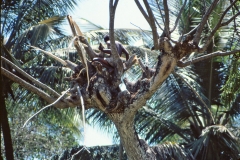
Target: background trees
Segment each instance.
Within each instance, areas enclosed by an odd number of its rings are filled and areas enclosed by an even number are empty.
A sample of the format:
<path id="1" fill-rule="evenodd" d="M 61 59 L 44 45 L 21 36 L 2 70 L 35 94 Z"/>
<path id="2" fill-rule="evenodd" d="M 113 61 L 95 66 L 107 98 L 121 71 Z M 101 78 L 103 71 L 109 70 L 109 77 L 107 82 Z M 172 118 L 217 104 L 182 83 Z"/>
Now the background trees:
<path id="1" fill-rule="evenodd" d="M 25 0 L 23 1 L 1 1 L 1 56 L 6 58 L 15 64 L 26 72 L 45 84 L 50 85 L 56 90 L 60 91 L 66 84 L 53 85 L 57 78 L 61 77 L 61 74 L 69 74 L 61 72 L 61 66 L 57 66 L 52 60 L 29 50 L 29 44 L 43 48 L 53 47 L 59 45 L 58 40 L 64 38 L 68 39 L 60 27 L 64 19 L 64 16 L 73 8 L 76 3 L 75 1 L 49 1 L 41 0 L 29 1 Z M 21 87 L 1 74 L 1 97 L 5 97 L 6 108 L 9 113 L 3 112 L 4 108 L 1 109 L 1 118 L 8 115 L 8 119 L 2 119 L 2 126 L 9 121 L 11 129 L 15 159 L 39 157 L 39 158 L 50 157 L 54 154 L 60 154 L 69 144 L 74 145 L 77 141 L 73 135 L 80 137 L 79 126 L 81 125 L 80 116 L 77 111 L 71 110 L 62 111 L 51 108 L 46 111 L 31 123 L 26 129 L 22 129 L 22 126 L 28 117 L 46 104 L 42 99 Z M 3 155 L 6 151 L 7 159 L 13 159 L 11 156 L 11 148 L 9 152 L 7 145 L 11 145 L 11 139 L 6 139 L 10 133 L 5 132 L 6 127 L 2 127 L 5 143 L 6 147 L 4 147 L 2 138 L 1 149 Z M 8 64 L 1 60 L 1 66 L 22 78 L 28 82 L 32 83 Z M 50 73 L 54 77 L 49 77 Z M 65 113 L 73 113 L 67 115 Z M 65 139 L 64 143 L 61 142 Z"/>
<path id="2" fill-rule="evenodd" d="M 239 75 L 238 62 L 239 64 L 238 49 L 239 38 L 237 29 L 238 2 L 212 1 L 204 1 L 204 3 L 199 1 L 189 2 L 188 1 L 172 3 L 165 1 L 144 1 L 145 7 L 151 10 L 145 11 L 148 13 L 148 20 L 154 30 L 152 22 L 149 18 L 156 18 L 156 25 L 164 30 L 163 33 L 167 33 L 168 29 L 167 23 L 174 25 L 175 20 L 181 15 L 176 32 L 170 37 L 162 34 L 163 37 L 173 38 L 173 44 L 176 36 L 180 36 L 183 41 L 187 39 L 186 34 L 199 24 L 204 23 L 203 19 L 208 11 L 211 13 L 202 29 L 201 34 L 196 32 L 200 37 L 193 39 L 199 41 L 198 45 L 204 48 L 204 44 L 209 44 L 202 55 L 210 55 L 210 53 L 222 50 L 227 52 L 237 50 L 234 55 L 222 58 L 214 58 L 210 62 L 200 62 L 190 66 L 183 68 L 176 67 L 152 97 L 146 103 L 143 108 L 139 109 L 134 121 L 137 130 L 140 135 L 149 142 L 154 144 L 166 142 L 162 147 L 171 148 L 167 141 L 175 141 L 176 143 L 183 144 L 187 150 L 191 152 L 193 156 L 199 159 L 212 159 L 213 157 L 217 159 L 223 159 L 238 158 L 239 148 L 235 138 L 232 133 L 238 128 L 233 122 L 239 113 L 238 79 Z M 158 52 L 151 51 L 145 48 L 151 48 L 154 43 L 148 38 L 149 33 L 145 32 L 130 30 L 115 30 L 115 38 L 126 44 L 130 44 L 134 39 L 139 40 L 139 37 L 143 38 L 145 49 L 131 46 L 127 47 L 130 52 L 134 53 L 144 61 L 142 62 L 147 62 L 145 52 L 147 52 L 150 68 L 157 64 L 157 60 Z M 52 77 L 53 73 L 64 73 L 64 66 L 60 70 L 54 69 L 39 70 L 29 69 L 28 66 L 34 66 L 33 62 L 37 62 L 43 66 L 47 64 L 51 65 L 53 62 L 55 66 L 61 65 L 42 56 L 40 62 L 34 57 L 30 57 L 34 60 L 26 66 L 26 70 L 38 79 L 40 75 L 49 81 L 49 85 L 56 90 L 62 91 L 58 86 L 63 84 L 61 78 Z M 71 53 L 67 56 L 64 47 L 68 48 L 68 43 L 63 43 L 63 48 L 56 51 L 53 49 L 57 55 L 63 59 L 69 58 L 75 63 L 78 58 L 76 53 Z M 109 120 L 100 124 L 107 124 L 111 123 L 104 112 L 91 111 L 89 115 L 96 117 L 96 119 Z M 141 69 L 137 66 L 133 66 L 124 76 L 129 77 L 132 75 L 138 79 L 141 75 Z M 185 56 L 185 61 L 188 60 L 192 64 L 199 58 L 199 54 L 196 50 L 195 52 Z M 89 32 L 84 35 L 94 40 L 101 40 L 104 32 L 94 32 L 94 36 Z M 218 28 L 219 21 L 222 24 L 227 22 L 232 21 L 226 28 Z M 182 150 L 169 149 L 172 157 Z M 223 19 L 218 15 L 223 15 L 228 6 L 231 6 Z M 167 8 L 173 12 L 169 12 L 170 21 L 168 21 Z M 134 33 L 139 36 L 128 36 L 129 32 Z M 158 152 L 162 156 L 169 153 L 161 153 L 162 149 Z M 57 38 L 50 42 L 59 42 Z M 151 17 L 151 11 L 155 17 Z M 213 80 L 221 79 L 221 81 L 213 81 Z M 21 50 L 17 51 L 16 57 Z M 45 49 L 43 43 L 41 48 Z M 219 89 L 214 90 L 213 86 Z M 154 37 L 156 31 L 153 30 Z M 35 53 L 30 51 L 30 55 Z M 222 87 L 222 92 L 218 91 Z M 60 85 L 55 86 L 56 82 Z M 198 32 L 201 29 L 196 28 Z M 223 35 L 228 33 L 227 37 Z M 212 77 L 221 77 L 219 78 L 210 78 Z M 212 6 L 212 10 L 208 9 Z M 182 10 L 182 14 L 178 13 Z M 195 70 L 199 75 L 194 72 Z"/>

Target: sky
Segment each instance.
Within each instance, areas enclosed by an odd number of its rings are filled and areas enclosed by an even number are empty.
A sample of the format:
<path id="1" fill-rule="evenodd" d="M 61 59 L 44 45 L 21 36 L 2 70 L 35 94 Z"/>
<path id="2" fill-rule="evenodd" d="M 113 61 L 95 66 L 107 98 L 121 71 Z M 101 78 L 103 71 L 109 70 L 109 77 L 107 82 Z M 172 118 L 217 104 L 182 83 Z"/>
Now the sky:
<path id="1" fill-rule="evenodd" d="M 74 18 L 72 19 L 82 18 L 86 19 L 91 22 L 104 28 L 107 29 L 109 28 L 109 0 L 80 0 L 77 7 L 76 8 L 72 13 L 68 13 Z M 144 30 L 150 30 L 150 27 L 141 13 L 133 0 L 119 0 L 115 15 L 115 25 L 114 23 L 115 28 L 124 28 L 139 29 L 139 27 Z M 107 133 L 100 130 L 98 126 L 93 127 L 88 125 L 87 125 L 85 129 L 85 137 L 84 141 L 86 146 L 109 145 L 113 144 L 113 142 L 111 134 L 107 134 Z"/>
<path id="2" fill-rule="evenodd" d="M 83 18 L 88 20 L 107 29 L 109 28 L 109 0 L 80 0 L 77 7 L 76 8 L 72 14 L 72 17 L 81 18 Z M 141 13 L 133 0 L 120 0 L 118 3 L 115 15 L 115 28 L 127 28 L 140 29 L 135 26 L 141 27 L 139 28 L 143 29 L 150 30 L 150 27 Z"/>
<path id="3" fill-rule="evenodd" d="M 86 145 L 88 147 L 92 146 L 105 145 L 111 145 L 113 144 L 112 135 L 108 133 L 103 131 L 103 128 L 101 131 L 98 126 L 92 127 L 94 126 L 86 125 L 85 130 L 84 145 Z M 82 145 L 81 143 L 84 141 L 80 141 L 80 145 Z"/>

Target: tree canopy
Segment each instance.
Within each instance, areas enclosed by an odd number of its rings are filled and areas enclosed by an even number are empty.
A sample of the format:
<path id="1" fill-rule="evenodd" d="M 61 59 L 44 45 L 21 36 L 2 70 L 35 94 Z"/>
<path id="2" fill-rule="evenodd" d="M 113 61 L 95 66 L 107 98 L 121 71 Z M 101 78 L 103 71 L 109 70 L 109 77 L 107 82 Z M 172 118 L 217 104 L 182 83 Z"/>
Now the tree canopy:
<path id="1" fill-rule="evenodd" d="M 54 13 L 39 9 L 37 13 L 47 19 L 38 23 L 26 24 L 27 16 L 19 14 L 16 19 L 12 16 L 16 23 L 10 23 L 11 19 L 1 18 L 2 24 L 1 37 L 9 37 L 7 41 L 1 45 L 2 55 L 1 78 L 4 85 L 2 92 L 7 103 L 9 94 L 14 98 L 17 90 L 16 85 L 24 88 L 25 94 L 16 100 L 29 96 L 39 96 L 44 103 L 52 104 L 55 108 L 52 115 L 61 112 L 57 108 L 63 109 L 79 107 L 84 117 L 85 109 L 88 117 L 106 126 L 114 125 L 128 159 L 239 159 L 240 148 L 238 131 L 240 126 L 235 123 L 240 111 L 239 94 L 239 24 L 239 4 L 238 0 L 230 1 L 218 0 L 192 1 L 142 0 L 144 1 L 135 0 L 136 4 L 151 28 L 151 31 L 124 29 L 114 29 L 114 21 L 118 0 L 109 0 L 109 30 L 99 30 L 83 33 L 80 25 L 70 16 L 65 17 L 61 16 L 57 17 Z M 73 36 L 64 36 L 56 26 L 66 17 Z M 122 43 L 128 52 L 131 58 L 121 56 L 116 40 Z M 103 44 L 103 39 L 106 34 L 110 36 L 109 49 L 107 56 Z M 6 12 L 20 12 L 10 8 L 12 4 L 2 3 L 2 7 L 6 8 Z M 132 46 L 131 42 L 139 40 L 143 42 L 141 46 Z M 15 2 L 13 6 L 18 7 L 24 3 Z M 33 98 L 32 103 L 38 103 L 37 98 Z M 46 3 L 42 1 L 43 8 L 47 9 Z M 79 152 L 75 150 L 70 154 L 75 155 Z M 93 46 L 97 43 L 102 43 L 99 47 Z M 6 35 L 5 29 L 12 30 Z M 64 1 L 58 4 L 64 6 Z M 145 139 L 140 140 L 139 135 Z M 42 4 L 37 1 L 36 5 Z"/>

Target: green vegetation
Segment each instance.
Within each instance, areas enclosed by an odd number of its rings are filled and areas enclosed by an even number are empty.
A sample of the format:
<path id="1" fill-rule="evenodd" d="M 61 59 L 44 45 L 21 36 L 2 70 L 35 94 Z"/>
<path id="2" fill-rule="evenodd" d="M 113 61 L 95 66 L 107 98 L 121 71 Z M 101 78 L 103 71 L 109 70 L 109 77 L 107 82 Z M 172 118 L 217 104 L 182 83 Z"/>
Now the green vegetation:
<path id="1" fill-rule="evenodd" d="M 149 16 L 148 22 L 150 23 L 151 11 L 155 18 L 154 22 L 158 29 L 159 36 L 167 37 L 172 44 L 185 43 L 196 45 L 192 42 L 197 41 L 198 50 L 185 55 L 178 63 L 152 96 L 135 112 L 133 127 L 141 138 L 148 143 L 138 142 L 143 146 L 149 146 L 156 154 L 155 159 L 185 158 L 203 160 L 216 159 L 220 160 L 231 159 L 235 160 L 240 158 L 239 116 L 240 112 L 240 61 L 239 57 L 240 51 L 239 23 L 240 3 L 236 1 L 214 0 L 196 1 L 179 1 L 169 2 L 165 0 L 151 1 L 144 0 L 145 7 L 149 6 L 150 11 L 146 11 Z M 24 88 L 18 80 L 14 81 L 1 73 L 2 94 L 4 99 L 0 114 L 7 110 L 7 121 L 1 116 L 2 127 L 10 125 L 13 151 L 3 141 L 10 137 L 6 130 L 1 132 L 1 156 L 5 158 L 5 153 L 13 152 L 14 159 L 38 158 L 43 159 L 69 159 L 75 154 L 75 158 L 90 159 L 117 159 L 122 153 L 122 159 L 126 159 L 126 155 L 130 155 L 124 142 L 125 151 L 119 151 L 118 145 L 87 148 L 91 153 L 87 152 L 79 142 L 82 136 L 80 130 L 82 124 L 81 109 L 75 108 L 59 109 L 55 107 L 48 108 L 28 123 L 26 127 L 22 128 L 25 121 L 44 106 L 48 105 L 47 100 L 28 89 Z M 79 54 L 72 46 L 73 38 L 68 35 L 64 35 L 59 27 L 66 17 L 67 9 L 71 9 L 75 5 L 75 1 L 42 1 L 38 0 L 32 2 L 28 1 L 2 2 L 1 31 L 1 56 L 9 60 L 37 80 L 59 93 L 54 95 L 49 88 L 42 90 L 55 100 L 64 91 L 74 86 L 72 82 L 66 82 L 63 77 L 69 77 L 75 72 L 52 58 L 50 58 L 39 51 L 30 49 L 29 45 L 36 46 L 52 53 L 64 61 L 68 60 L 76 64 L 81 65 Z M 114 38 L 123 44 L 131 55 L 135 54 L 148 68 L 154 68 L 158 65 L 160 57 L 165 55 L 164 47 L 154 51 L 150 49 L 157 46 L 153 36 L 155 31 L 147 31 L 131 29 L 114 29 Z M 102 129 L 112 133 L 116 143 L 120 143 L 120 139 L 124 137 L 109 113 L 101 109 L 92 109 L 86 110 L 86 118 L 90 124 L 98 124 Z M 88 26 L 95 29 L 82 33 L 96 53 L 99 42 L 104 43 L 103 38 L 106 33 L 111 35 L 112 31 L 106 30 L 89 21 Z M 139 64 L 135 64 L 122 75 L 122 79 L 126 76 L 132 83 L 142 78 L 143 70 Z M 24 80 L 30 85 L 35 83 L 19 72 L 2 59 L 1 64 L 3 68 Z M 213 6 L 211 13 L 202 29 L 199 40 L 195 37 L 199 30 L 199 24 L 203 23 L 203 18 L 208 10 Z M 198 62 L 194 61 L 203 56 L 219 52 L 224 53 L 234 53 L 221 56 L 214 55 L 207 59 Z M 173 28 L 175 20 L 177 22 L 176 29 L 171 36 L 162 34 L 168 32 L 169 28 Z M 188 35 L 195 27 L 195 32 L 187 42 Z M 180 61 L 190 63 L 184 67 L 180 65 Z M 166 15 L 167 5 L 170 12 Z M 5 159 L 12 158 L 8 154 Z M 84 150 L 76 155 L 80 149 Z M 221 16 L 226 13 L 222 20 Z M 219 23 L 224 27 L 219 27 Z M 112 115 L 119 114 L 113 112 Z"/>

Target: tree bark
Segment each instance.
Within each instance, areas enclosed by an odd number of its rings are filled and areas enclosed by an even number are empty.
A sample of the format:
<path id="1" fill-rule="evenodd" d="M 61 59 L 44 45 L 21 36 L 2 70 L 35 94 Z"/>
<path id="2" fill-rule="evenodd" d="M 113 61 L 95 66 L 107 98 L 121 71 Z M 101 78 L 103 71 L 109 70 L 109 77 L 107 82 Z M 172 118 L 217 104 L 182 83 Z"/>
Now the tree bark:
<path id="1" fill-rule="evenodd" d="M 116 116 L 116 114 L 113 114 L 115 115 L 110 116 L 114 123 L 118 131 L 119 135 L 121 139 L 121 142 L 128 157 L 128 159 L 133 160 L 148 160 L 155 159 L 155 157 L 154 152 L 142 141 L 144 140 L 140 140 L 135 130 L 134 125 L 134 115 L 130 121 L 129 119 L 127 120 L 123 119 L 123 114 L 120 114 Z"/>

